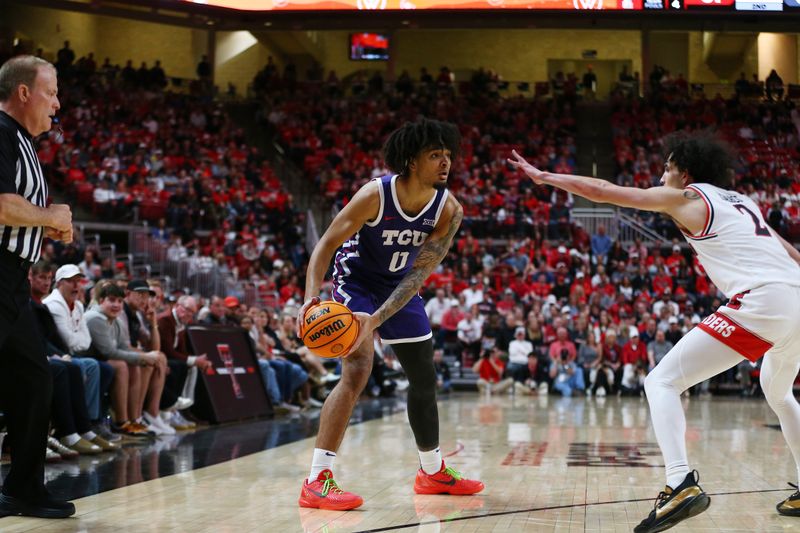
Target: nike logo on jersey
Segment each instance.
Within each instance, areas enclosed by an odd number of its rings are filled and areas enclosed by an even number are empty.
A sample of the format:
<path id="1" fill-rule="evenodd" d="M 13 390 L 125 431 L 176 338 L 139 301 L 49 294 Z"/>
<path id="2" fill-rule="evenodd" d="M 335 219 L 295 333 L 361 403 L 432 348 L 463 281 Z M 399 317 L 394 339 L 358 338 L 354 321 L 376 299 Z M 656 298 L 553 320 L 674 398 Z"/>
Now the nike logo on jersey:
<path id="1" fill-rule="evenodd" d="M 385 216 L 384 219 L 384 221 L 389 221 L 394 220 L 398 217 L 392 216 Z"/>

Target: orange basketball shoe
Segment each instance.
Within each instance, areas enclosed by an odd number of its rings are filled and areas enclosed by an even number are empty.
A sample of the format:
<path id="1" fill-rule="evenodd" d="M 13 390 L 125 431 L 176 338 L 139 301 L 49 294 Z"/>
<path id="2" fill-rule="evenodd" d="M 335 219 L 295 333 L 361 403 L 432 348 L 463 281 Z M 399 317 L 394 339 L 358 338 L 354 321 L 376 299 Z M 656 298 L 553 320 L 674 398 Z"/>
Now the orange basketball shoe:
<path id="1" fill-rule="evenodd" d="M 460 473 L 450 467 L 446 467 L 443 460 L 440 471 L 432 475 L 428 474 L 420 468 L 417 473 L 414 487 L 414 491 L 418 494 L 440 494 L 463 495 L 471 495 L 480 492 L 485 488 L 482 482 L 475 480 L 464 479 Z"/>
<path id="2" fill-rule="evenodd" d="M 334 480 L 331 470 L 325 468 L 318 476 L 317 480 L 311 483 L 306 479 L 303 484 L 300 497 L 298 502 L 301 507 L 343 511 L 354 509 L 362 505 L 363 499 L 359 496 L 355 494 L 341 490 Z"/>

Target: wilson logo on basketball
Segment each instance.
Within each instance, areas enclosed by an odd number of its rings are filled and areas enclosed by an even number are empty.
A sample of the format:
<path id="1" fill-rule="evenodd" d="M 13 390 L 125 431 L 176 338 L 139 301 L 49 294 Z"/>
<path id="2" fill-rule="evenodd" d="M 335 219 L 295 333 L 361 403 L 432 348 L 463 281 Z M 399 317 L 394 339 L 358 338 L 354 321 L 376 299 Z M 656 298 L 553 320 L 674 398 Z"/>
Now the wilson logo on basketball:
<path id="1" fill-rule="evenodd" d="M 338 319 L 333 322 L 320 329 L 309 336 L 309 340 L 313 342 L 319 339 L 324 336 L 330 336 L 334 333 L 344 328 L 345 326 L 344 322 L 340 319 Z"/>
<path id="2" fill-rule="evenodd" d="M 320 317 L 330 313 L 330 308 L 323 308 L 307 316 L 305 320 L 306 325 L 310 325 L 313 321 Z"/>

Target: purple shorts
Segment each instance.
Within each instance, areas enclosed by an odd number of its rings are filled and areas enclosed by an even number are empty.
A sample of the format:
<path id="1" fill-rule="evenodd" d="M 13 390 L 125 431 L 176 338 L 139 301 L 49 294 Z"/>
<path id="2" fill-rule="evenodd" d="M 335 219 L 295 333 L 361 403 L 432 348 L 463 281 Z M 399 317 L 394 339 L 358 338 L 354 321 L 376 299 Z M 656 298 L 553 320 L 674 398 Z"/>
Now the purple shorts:
<path id="1" fill-rule="evenodd" d="M 432 334 L 430 324 L 424 306 L 424 301 L 419 295 L 415 295 L 407 304 L 377 328 L 382 340 L 386 344 L 420 342 L 431 338 Z M 368 289 L 351 280 L 346 279 L 341 283 L 334 283 L 333 299 L 347 306 L 351 311 L 372 314 L 387 300 L 394 288 L 378 288 L 373 286 Z"/>

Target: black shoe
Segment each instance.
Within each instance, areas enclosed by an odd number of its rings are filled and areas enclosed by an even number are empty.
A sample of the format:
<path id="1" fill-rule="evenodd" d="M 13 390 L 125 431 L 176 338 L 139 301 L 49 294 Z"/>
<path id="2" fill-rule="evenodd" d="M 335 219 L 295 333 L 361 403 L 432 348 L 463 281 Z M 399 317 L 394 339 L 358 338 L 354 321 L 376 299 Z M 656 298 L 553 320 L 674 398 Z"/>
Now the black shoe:
<path id="1" fill-rule="evenodd" d="M 786 499 L 779 503 L 776 507 L 779 514 L 787 516 L 800 516 L 800 489 Z M 790 485 L 796 489 L 799 487 L 790 483 Z"/>
<path id="2" fill-rule="evenodd" d="M 653 533 L 663 531 L 672 527 L 684 520 L 697 515 L 706 510 L 710 504 L 710 499 L 698 484 L 699 480 L 699 474 L 695 469 L 687 475 L 682 483 L 674 489 L 668 486 L 658 496 L 653 510 L 646 519 L 641 522 L 634 530 L 635 533 Z"/>
<path id="3" fill-rule="evenodd" d="M 35 503 L 30 503 L 17 498 L 0 493 L 0 517 L 7 516 L 26 516 L 42 518 L 66 518 L 75 514 L 75 506 L 70 502 L 56 500 L 49 496 Z"/>

